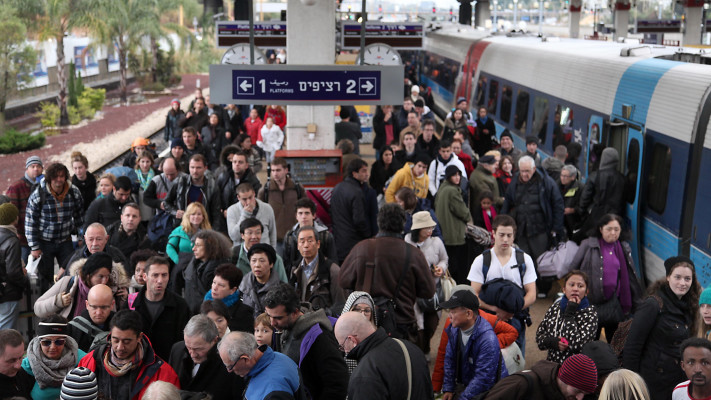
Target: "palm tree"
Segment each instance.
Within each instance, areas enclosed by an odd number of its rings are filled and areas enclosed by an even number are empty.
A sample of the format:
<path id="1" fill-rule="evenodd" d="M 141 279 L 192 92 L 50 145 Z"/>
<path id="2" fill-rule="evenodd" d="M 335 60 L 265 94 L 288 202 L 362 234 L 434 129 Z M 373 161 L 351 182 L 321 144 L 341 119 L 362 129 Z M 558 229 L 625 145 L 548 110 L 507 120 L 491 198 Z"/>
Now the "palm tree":
<path id="1" fill-rule="evenodd" d="M 157 75 L 158 53 L 158 40 L 162 38 L 168 38 L 169 33 L 176 33 L 185 44 L 187 42 L 190 32 L 187 28 L 176 23 L 164 20 L 161 24 L 151 24 L 147 33 L 150 39 L 151 63 L 152 82 L 158 81 Z M 150 0 L 154 9 L 155 15 L 164 16 L 172 12 L 176 12 L 180 6 L 185 6 L 188 0 Z M 172 49 L 173 42 L 169 40 L 169 43 Z"/>

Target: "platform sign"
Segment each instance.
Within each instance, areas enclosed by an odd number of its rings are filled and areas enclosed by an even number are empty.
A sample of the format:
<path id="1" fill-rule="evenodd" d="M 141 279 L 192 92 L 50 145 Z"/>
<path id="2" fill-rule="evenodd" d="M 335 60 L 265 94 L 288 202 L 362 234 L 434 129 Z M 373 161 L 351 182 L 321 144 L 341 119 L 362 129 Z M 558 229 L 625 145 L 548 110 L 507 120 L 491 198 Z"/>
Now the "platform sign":
<path id="1" fill-rule="evenodd" d="M 212 101 L 223 104 L 243 104 L 358 105 L 396 104 L 402 101 L 404 71 L 402 66 L 288 65 L 210 65 L 210 91 Z"/>
<path id="2" fill-rule="evenodd" d="M 260 22 L 254 23 L 254 37 L 255 45 L 263 49 L 286 48 L 287 28 L 287 22 L 283 21 L 275 21 L 273 22 Z M 218 21 L 216 24 L 216 42 L 218 48 L 226 48 L 241 43 L 249 43 L 249 21 Z"/>
<path id="3" fill-rule="evenodd" d="M 637 33 L 677 33 L 681 32 L 681 20 L 637 20 Z"/>
<path id="4" fill-rule="evenodd" d="M 413 22 L 387 23 L 376 21 L 367 21 L 366 25 L 365 44 L 382 43 L 389 45 L 394 48 L 405 50 L 414 50 L 421 49 L 423 45 L 424 33 L 424 27 L 422 23 Z M 356 22 L 341 21 L 341 48 L 346 49 L 356 49 L 360 48 L 360 44 L 361 24 Z"/>

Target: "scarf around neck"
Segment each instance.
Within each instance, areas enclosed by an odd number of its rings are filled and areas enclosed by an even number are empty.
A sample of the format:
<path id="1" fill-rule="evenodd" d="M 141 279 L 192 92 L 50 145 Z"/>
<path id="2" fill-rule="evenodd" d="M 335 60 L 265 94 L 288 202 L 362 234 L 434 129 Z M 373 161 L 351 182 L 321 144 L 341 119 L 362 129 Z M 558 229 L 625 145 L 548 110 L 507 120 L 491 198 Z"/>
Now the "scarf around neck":
<path id="1" fill-rule="evenodd" d="M 118 359 L 115 355 L 110 345 L 108 346 L 103 357 L 103 363 L 105 368 L 110 375 L 117 377 L 122 376 L 134 369 L 140 367 L 144 354 L 143 336 L 141 334 L 133 359 L 127 361 Z"/>
<path id="2" fill-rule="evenodd" d="M 86 301 L 88 297 L 89 288 L 84 282 L 80 275 L 77 275 L 76 278 L 78 282 L 76 298 L 74 302 L 74 307 L 75 307 L 73 316 L 77 316 L 81 315 L 84 310 L 86 310 Z"/>
<path id="3" fill-rule="evenodd" d="M 155 173 L 152 168 L 144 175 L 144 174 L 139 168 L 135 168 L 135 172 L 138 178 L 140 186 L 144 191 L 147 190 L 147 189 L 155 175 Z"/>
<path id="4" fill-rule="evenodd" d="M 28 345 L 27 357 L 29 361 L 31 369 L 40 388 L 44 389 L 48 387 L 61 387 L 64 378 L 78 363 L 78 346 L 75 340 L 67 335 L 65 344 L 61 356 L 58 360 L 53 360 L 47 357 L 42 351 L 40 342 L 42 339 L 38 337 L 33 338 Z"/>
<path id="5" fill-rule="evenodd" d="M 61 204 L 69 191 L 71 185 L 67 183 L 65 183 L 63 190 L 60 192 L 55 192 L 51 185 L 48 181 L 47 186 L 48 188 L 53 197 L 55 197 L 57 201 Z"/>

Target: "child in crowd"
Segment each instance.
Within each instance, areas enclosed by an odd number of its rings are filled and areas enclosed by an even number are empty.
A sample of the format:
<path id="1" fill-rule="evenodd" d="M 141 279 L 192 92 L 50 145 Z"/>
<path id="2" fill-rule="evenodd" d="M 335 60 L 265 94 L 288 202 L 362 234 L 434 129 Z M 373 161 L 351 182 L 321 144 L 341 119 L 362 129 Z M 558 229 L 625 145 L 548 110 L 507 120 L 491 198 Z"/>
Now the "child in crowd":
<path id="1" fill-rule="evenodd" d="M 255 338 L 259 346 L 264 345 L 271 346 L 272 342 L 272 336 L 274 332 L 274 328 L 271 326 L 269 317 L 266 313 L 262 313 L 255 319 L 254 328 L 254 332 Z"/>
<path id="2" fill-rule="evenodd" d="M 699 300 L 699 310 L 702 320 L 700 324 L 700 332 L 698 336 L 707 339 L 711 340 L 711 287 L 704 290 L 701 294 Z"/>

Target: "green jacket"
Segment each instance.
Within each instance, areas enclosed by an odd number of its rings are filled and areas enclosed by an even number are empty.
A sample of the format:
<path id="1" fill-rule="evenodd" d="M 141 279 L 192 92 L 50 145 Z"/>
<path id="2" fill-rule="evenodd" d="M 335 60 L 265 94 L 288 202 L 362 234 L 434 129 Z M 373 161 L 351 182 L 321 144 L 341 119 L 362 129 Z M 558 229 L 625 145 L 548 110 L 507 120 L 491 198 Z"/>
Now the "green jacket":
<path id="1" fill-rule="evenodd" d="M 485 191 L 492 191 L 494 198 L 494 203 L 498 210 L 503 205 L 504 199 L 499 190 L 499 186 L 496 178 L 487 170 L 482 165 L 478 165 L 476 169 L 471 174 L 469 180 L 470 193 L 469 197 L 470 201 L 471 209 L 475 209 L 479 204 L 479 196 Z"/>
<path id="2" fill-rule="evenodd" d="M 166 252 L 170 259 L 177 265 L 179 261 L 179 253 L 185 252 L 186 253 L 192 253 L 193 244 L 190 236 L 183 230 L 182 226 L 177 226 L 171 233 L 166 248 Z"/>
<path id="3" fill-rule="evenodd" d="M 247 251 L 244 250 L 243 244 L 239 244 L 239 255 L 237 263 L 237 267 L 242 271 L 245 276 L 251 271 L 250 263 L 247 257 Z M 288 283 L 288 279 L 285 270 L 282 258 L 277 254 L 277 258 L 274 264 L 273 268 L 273 272 L 276 272 L 279 277 L 280 281 Z"/>
<path id="4" fill-rule="evenodd" d="M 466 204 L 464 203 L 460 188 L 445 180 L 440 187 L 435 198 L 435 212 L 441 227 L 445 245 L 454 246 L 465 244 L 466 223 L 472 221 L 471 214 Z"/>

